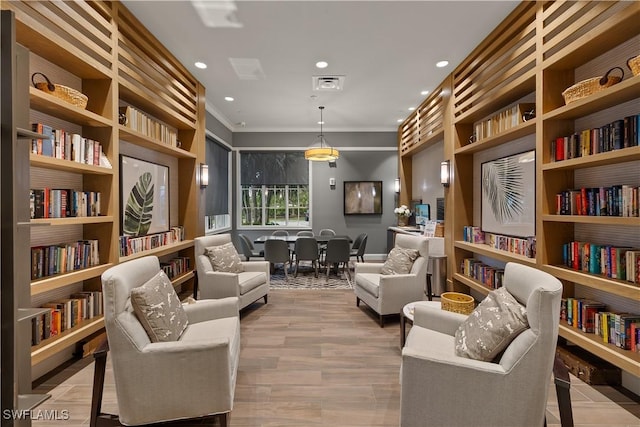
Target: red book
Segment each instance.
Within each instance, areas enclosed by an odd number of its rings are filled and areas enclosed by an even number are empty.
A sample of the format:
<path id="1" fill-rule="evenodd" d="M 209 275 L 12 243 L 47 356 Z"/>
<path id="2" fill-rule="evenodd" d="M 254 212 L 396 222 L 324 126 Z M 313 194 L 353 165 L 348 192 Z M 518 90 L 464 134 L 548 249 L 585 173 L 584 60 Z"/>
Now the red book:
<path id="1" fill-rule="evenodd" d="M 565 137 L 558 137 L 556 140 L 556 147 L 555 160 L 558 161 L 564 160 L 565 143 L 564 138 Z"/>

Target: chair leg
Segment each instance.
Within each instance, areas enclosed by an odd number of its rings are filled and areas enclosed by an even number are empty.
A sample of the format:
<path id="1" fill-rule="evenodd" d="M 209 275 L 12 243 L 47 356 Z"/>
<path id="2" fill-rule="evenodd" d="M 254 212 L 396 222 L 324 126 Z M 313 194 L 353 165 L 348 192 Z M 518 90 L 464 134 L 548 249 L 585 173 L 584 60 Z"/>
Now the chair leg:
<path id="1" fill-rule="evenodd" d="M 296 260 L 295 270 L 294 275 L 294 277 L 297 277 L 298 271 L 299 260 Z"/>
<path id="2" fill-rule="evenodd" d="M 359 307 L 360 300 L 357 296 L 356 299 L 356 306 Z"/>
<path id="3" fill-rule="evenodd" d="M 379 315 L 379 323 L 381 328 L 384 328 L 384 317 L 383 315 Z"/>
<path id="4" fill-rule="evenodd" d="M 229 423 L 229 413 L 221 413 L 223 414 L 219 414 L 220 422 L 221 427 L 228 427 Z"/>
<path id="5" fill-rule="evenodd" d="M 350 270 L 348 262 L 345 262 L 343 266 L 343 274 L 345 270 L 345 264 L 346 266 L 346 270 L 347 276 L 350 282 L 351 280 Z"/>
<path id="6" fill-rule="evenodd" d="M 267 304 L 268 300 L 268 296 L 266 293 L 263 298 L 264 300 L 264 304 Z"/>
<path id="7" fill-rule="evenodd" d="M 315 260 L 312 261 L 313 265 L 313 266 L 315 270 L 315 278 L 318 278 L 318 262 Z"/>

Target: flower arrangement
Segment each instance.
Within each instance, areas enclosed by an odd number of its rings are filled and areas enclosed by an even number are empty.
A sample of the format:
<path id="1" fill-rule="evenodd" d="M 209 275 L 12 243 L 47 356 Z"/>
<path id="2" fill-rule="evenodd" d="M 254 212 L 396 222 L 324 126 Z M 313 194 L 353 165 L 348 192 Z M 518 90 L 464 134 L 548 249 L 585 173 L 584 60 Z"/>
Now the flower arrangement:
<path id="1" fill-rule="evenodd" d="M 409 208 L 405 205 L 401 205 L 401 206 L 394 209 L 394 213 L 399 217 L 409 217 L 411 216 L 411 212 Z"/>

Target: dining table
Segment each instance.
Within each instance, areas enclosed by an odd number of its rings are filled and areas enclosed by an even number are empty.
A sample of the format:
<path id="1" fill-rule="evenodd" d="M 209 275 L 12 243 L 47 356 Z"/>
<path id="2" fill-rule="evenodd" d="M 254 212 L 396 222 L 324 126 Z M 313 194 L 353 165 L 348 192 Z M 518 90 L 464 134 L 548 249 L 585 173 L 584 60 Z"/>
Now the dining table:
<path id="1" fill-rule="evenodd" d="M 253 242 L 257 244 L 263 244 L 267 240 L 283 240 L 290 244 L 294 244 L 298 238 L 303 237 L 311 237 L 315 238 L 318 244 L 326 244 L 329 240 L 337 238 L 344 238 L 348 239 L 351 244 L 352 240 L 348 235 L 337 235 L 333 236 L 329 235 L 300 236 L 296 235 L 280 236 L 268 235 L 264 235 L 256 238 Z"/>

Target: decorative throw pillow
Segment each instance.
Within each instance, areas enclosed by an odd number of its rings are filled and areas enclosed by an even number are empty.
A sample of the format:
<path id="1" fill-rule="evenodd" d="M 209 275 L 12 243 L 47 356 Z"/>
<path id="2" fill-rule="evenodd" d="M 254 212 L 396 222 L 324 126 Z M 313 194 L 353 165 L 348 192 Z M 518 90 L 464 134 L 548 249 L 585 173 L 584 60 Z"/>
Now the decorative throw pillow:
<path id="1" fill-rule="evenodd" d="M 237 252 L 233 243 L 229 242 L 222 245 L 207 247 L 205 250 L 205 254 L 209 257 L 212 267 L 215 271 L 234 273 L 240 273 L 244 271 L 240 256 Z"/>
<path id="2" fill-rule="evenodd" d="M 485 361 L 491 361 L 501 352 L 523 331 L 529 327 L 526 310 L 504 287 L 490 292 L 487 296 L 458 328 L 455 334 L 455 350 L 457 355 L 473 359 Z"/>
<path id="3" fill-rule="evenodd" d="M 151 341 L 154 342 L 177 341 L 188 325 L 188 319 L 180 301 L 169 279 L 164 272 L 160 271 L 142 286 L 132 289 L 131 294 L 131 301 L 134 312 L 146 331 Z"/>
<path id="4" fill-rule="evenodd" d="M 381 274 L 387 275 L 404 274 L 408 274 L 411 270 L 413 264 L 419 255 L 419 251 L 415 249 L 404 248 L 396 246 L 390 252 L 381 270 Z"/>

